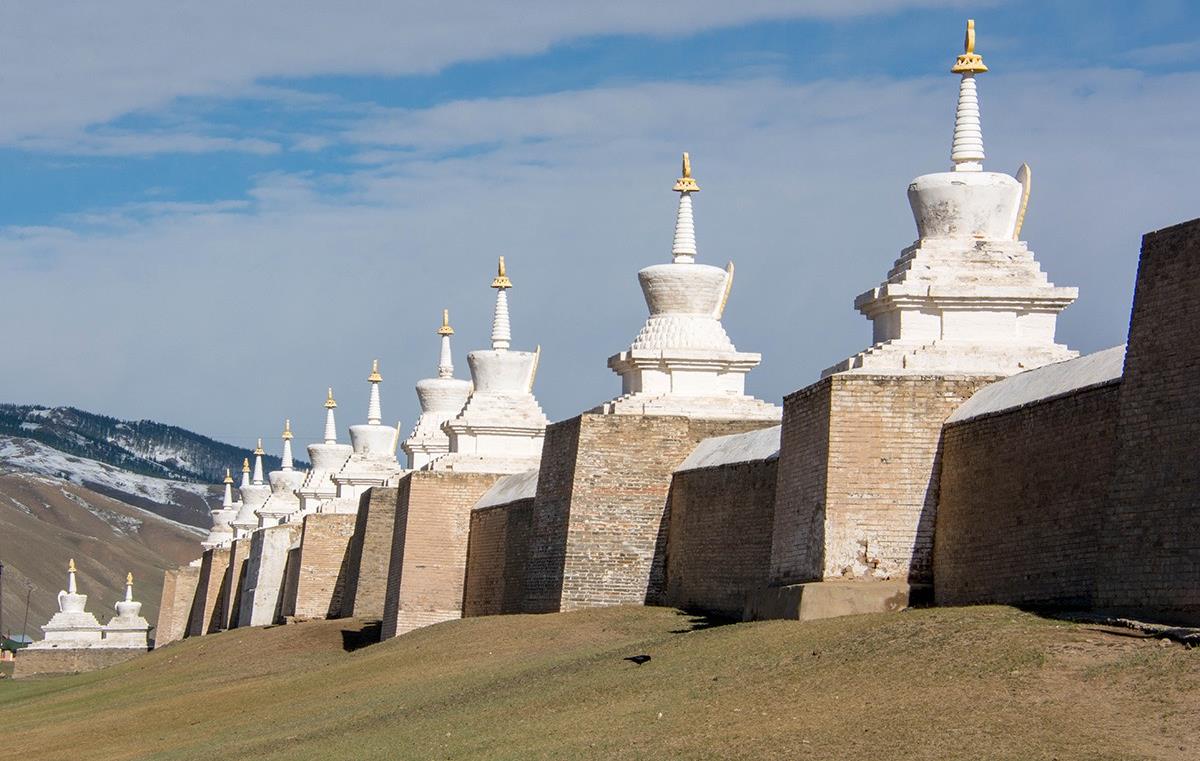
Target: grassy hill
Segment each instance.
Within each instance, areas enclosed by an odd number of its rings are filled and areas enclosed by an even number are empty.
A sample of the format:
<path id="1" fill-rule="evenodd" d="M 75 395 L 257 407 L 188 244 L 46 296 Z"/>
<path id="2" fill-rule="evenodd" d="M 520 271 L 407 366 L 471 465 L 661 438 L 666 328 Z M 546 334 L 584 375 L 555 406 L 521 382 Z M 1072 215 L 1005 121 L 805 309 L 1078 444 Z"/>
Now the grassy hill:
<path id="1" fill-rule="evenodd" d="M 935 609 L 805 623 L 769 622 L 708 627 L 705 621 L 669 609 L 629 607 L 551 615 L 474 618 L 430 627 L 381 644 L 358 648 L 360 624 L 349 620 L 234 631 L 174 644 L 104 672 L 23 682 L 0 680 L 3 758 L 526 759 L 745 758 L 882 759 L 1195 759 L 1200 742 L 1200 651 L 1115 630 L 1050 621 L 1006 608 Z M 653 658 L 641 667 L 624 658 L 640 653 Z"/>

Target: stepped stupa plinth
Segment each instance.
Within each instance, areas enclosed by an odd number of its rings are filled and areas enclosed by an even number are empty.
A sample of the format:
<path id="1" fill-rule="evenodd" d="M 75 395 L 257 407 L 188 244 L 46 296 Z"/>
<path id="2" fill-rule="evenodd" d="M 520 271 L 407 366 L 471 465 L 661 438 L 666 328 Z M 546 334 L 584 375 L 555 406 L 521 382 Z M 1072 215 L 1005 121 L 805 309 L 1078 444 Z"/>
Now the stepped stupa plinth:
<path id="1" fill-rule="evenodd" d="M 961 76 L 951 156 L 952 171 L 918 176 L 907 189 L 919 239 L 901 253 L 883 284 L 855 298 L 855 307 L 873 322 L 873 346 L 826 370 L 824 375 L 840 372 L 927 374 L 1007 375 L 1078 355 L 1055 341 L 1056 316 L 1077 298 L 1077 288 L 1053 286 L 1019 236 L 1031 190 L 1031 170 L 1024 164 L 1015 177 L 983 170 L 984 150 L 976 77 L 988 70 L 975 48 L 974 21 L 968 21 L 964 53 L 958 57 L 951 71 Z"/>
<path id="2" fill-rule="evenodd" d="M 417 382 L 416 390 L 421 408 L 421 413 L 410 436 L 401 446 L 406 455 L 409 469 L 419 469 L 450 451 L 450 437 L 443 429 L 443 424 L 455 417 L 463 408 L 473 389 L 469 380 L 454 378 L 450 338 L 455 333 L 450 324 L 448 310 L 443 310 L 442 324 L 437 331 L 441 345 L 436 377 L 423 379 Z"/>
<path id="3" fill-rule="evenodd" d="M 628 349 L 609 358 L 608 366 L 622 378 L 622 396 L 601 406 L 594 411 L 615 414 L 681 415 L 691 417 L 777 420 L 782 413 L 779 408 L 745 394 L 745 375 L 762 361 L 760 353 L 738 352 L 720 322 L 733 284 L 734 267 L 731 261 L 725 269 L 696 262 L 697 252 L 692 196 L 701 189 L 691 173 L 690 157 L 684 152 L 682 174 L 672 189 L 679 194 L 671 262 L 649 266 L 637 273 L 650 315 Z"/>
<path id="4" fill-rule="evenodd" d="M 337 486 L 332 479 L 333 474 L 340 470 L 354 450 L 351 445 L 338 443 L 335 412 L 337 405 L 332 388 L 329 388 L 324 405 L 326 413 L 323 442 L 308 445 L 307 450 L 311 468 L 304 482 L 297 491 L 300 502 L 300 513 L 305 515 L 317 512 L 324 503 L 336 497 L 337 493 Z"/>
<path id="5" fill-rule="evenodd" d="M 336 498 L 324 502 L 320 512 L 351 513 L 358 510 L 360 496 L 373 486 L 383 486 L 401 473 L 402 469 L 396 456 L 399 428 L 383 424 L 380 388 L 383 378 L 379 370 L 379 361 L 374 359 L 368 380 L 370 391 L 366 424 L 350 425 L 351 451 L 340 468 L 330 476 L 337 489 Z"/>
<path id="6" fill-rule="evenodd" d="M 94 647 L 101 643 L 103 628 L 92 613 L 86 612 L 87 595 L 78 593 L 75 560 L 71 558 L 68 565 L 68 588 L 59 592 L 57 598 L 59 609 L 43 627 L 44 639 L 30 644 L 29 648 L 34 650 L 64 648 L 68 649 Z"/>
<path id="7" fill-rule="evenodd" d="M 243 463 L 243 473 L 239 489 L 241 504 L 236 517 L 232 522 L 236 539 L 244 538 L 260 526 L 257 510 L 271 495 L 271 488 L 265 483 L 262 457 L 265 453 L 262 446 L 262 440 L 259 439 L 253 454 L 255 458 L 253 473 L 248 458 Z"/>
<path id="8" fill-rule="evenodd" d="M 212 521 L 212 527 L 209 534 L 201 544 L 205 550 L 228 545 L 234 538 L 234 529 L 231 522 L 237 517 L 239 504 L 233 501 L 232 490 L 233 480 L 229 469 L 227 467 L 224 482 L 224 493 L 222 503 L 220 507 L 211 511 Z"/>
<path id="9" fill-rule="evenodd" d="M 514 285 L 507 274 L 504 257 L 499 257 L 497 274 L 491 285 L 497 292 L 494 310 L 490 349 L 473 351 L 468 354 L 468 363 L 473 381 L 473 390 L 459 413 L 442 425 L 449 439 L 449 452 L 429 463 L 428 467 L 435 470 L 494 473 L 519 473 L 538 466 L 547 420 L 532 392 L 540 357 L 540 346 L 533 352 L 511 350 L 512 337 L 507 292 Z"/>
<path id="10" fill-rule="evenodd" d="M 290 419 L 285 421 L 285 426 L 281 435 L 282 445 L 281 468 L 269 474 L 270 496 L 260 505 L 256 511 L 260 519 L 259 527 L 269 527 L 284 522 L 300 509 L 300 502 L 296 492 L 305 481 L 306 473 L 295 469 L 292 448 L 292 441 L 295 435 L 290 430 Z"/>

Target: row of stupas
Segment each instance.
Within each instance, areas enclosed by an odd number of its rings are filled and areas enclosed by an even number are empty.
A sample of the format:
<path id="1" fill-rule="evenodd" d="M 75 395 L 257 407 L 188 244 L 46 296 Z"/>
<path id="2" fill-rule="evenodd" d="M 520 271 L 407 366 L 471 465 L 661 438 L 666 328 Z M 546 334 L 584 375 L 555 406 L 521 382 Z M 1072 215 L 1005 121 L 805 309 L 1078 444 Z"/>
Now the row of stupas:
<path id="1" fill-rule="evenodd" d="M 94 615 L 86 610 L 88 596 L 78 592 L 75 561 L 71 559 L 68 565 L 68 588 L 60 591 L 57 597 L 59 611 L 43 626 L 44 638 L 29 645 L 29 649 L 36 651 L 66 649 L 74 650 L 96 648 L 148 650 L 150 624 L 140 613 L 142 603 L 133 599 L 133 573 L 127 574 L 125 598 L 115 604 L 116 615 L 106 624 L 101 625 Z"/>

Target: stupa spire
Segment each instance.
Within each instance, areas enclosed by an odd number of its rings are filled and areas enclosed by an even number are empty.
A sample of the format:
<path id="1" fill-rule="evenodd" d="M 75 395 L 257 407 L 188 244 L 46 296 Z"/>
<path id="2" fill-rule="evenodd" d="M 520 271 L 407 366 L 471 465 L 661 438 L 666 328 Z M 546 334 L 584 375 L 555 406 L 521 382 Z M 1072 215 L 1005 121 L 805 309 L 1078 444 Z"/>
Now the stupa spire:
<path id="1" fill-rule="evenodd" d="M 285 427 L 281 436 L 283 443 L 283 450 L 281 460 L 281 470 L 288 471 L 293 470 L 294 466 L 292 450 L 292 440 L 294 437 L 290 429 L 290 419 L 285 419 Z"/>
<path id="2" fill-rule="evenodd" d="M 233 505 L 232 490 L 233 480 L 230 469 L 226 467 L 226 472 L 224 480 L 224 493 L 222 507 L 225 508 L 229 508 Z"/>
<path id="3" fill-rule="evenodd" d="M 455 333 L 449 322 L 448 309 L 444 309 L 441 327 L 437 330 L 437 334 L 441 337 L 441 347 L 438 368 L 438 378 L 453 378 L 453 372 L 454 372 L 450 342 L 450 337 Z"/>
<path id="4" fill-rule="evenodd" d="M 974 19 L 968 19 L 963 54 L 959 55 L 951 71 L 961 75 L 952 150 L 953 171 L 982 171 L 985 156 L 975 75 L 988 70 L 981 56 L 975 52 L 975 34 Z"/>
<path id="5" fill-rule="evenodd" d="M 265 452 L 262 445 L 262 439 L 259 438 L 254 452 L 255 460 L 252 481 L 253 485 L 262 485 L 264 482 L 263 456 Z"/>
<path id="6" fill-rule="evenodd" d="M 368 409 L 368 424 L 373 425 L 378 425 L 382 423 L 382 418 L 379 385 L 383 379 L 379 371 L 379 363 L 377 358 L 373 362 L 372 370 L 368 380 L 371 385 Z"/>
<path id="7" fill-rule="evenodd" d="M 132 602 L 133 600 L 132 588 L 133 582 L 133 576 L 131 572 L 128 572 L 126 579 L 126 585 L 125 602 Z"/>
<path id="8" fill-rule="evenodd" d="M 77 594 L 76 571 L 75 560 L 72 558 L 69 559 L 68 572 L 68 594 Z"/>
<path id="9" fill-rule="evenodd" d="M 324 444 L 337 444 L 337 436 L 335 416 L 334 410 L 337 406 L 331 386 L 329 387 L 327 397 L 324 405 L 326 409 L 326 416 L 324 434 Z"/>
<path id="10" fill-rule="evenodd" d="M 507 276 L 504 257 L 500 255 L 498 263 L 498 274 L 493 280 L 491 287 L 497 290 L 497 295 L 492 327 L 491 344 L 493 350 L 508 350 L 511 344 L 511 329 L 506 291 L 514 286 Z"/>
<path id="11" fill-rule="evenodd" d="M 249 460 L 249 458 L 244 458 L 242 469 L 242 477 L 240 485 L 240 488 L 248 487 L 251 483 L 251 475 L 250 477 L 251 470 Z"/>
<path id="12" fill-rule="evenodd" d="M 701 189 L 692 175 L 689 154 L 685 151 L 682 155 L 682 176 L 676 180 L 673 190 L 680 193 L 672 250 L 674 263 L 693 263 L 697 254 L 691 194 Z"/>

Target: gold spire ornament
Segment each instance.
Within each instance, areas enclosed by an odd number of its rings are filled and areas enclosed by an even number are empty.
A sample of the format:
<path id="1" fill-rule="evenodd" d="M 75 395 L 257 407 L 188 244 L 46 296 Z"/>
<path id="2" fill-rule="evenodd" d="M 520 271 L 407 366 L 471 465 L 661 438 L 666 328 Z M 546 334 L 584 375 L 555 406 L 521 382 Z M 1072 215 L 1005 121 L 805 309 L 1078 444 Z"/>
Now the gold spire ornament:
<path id="1" fill-rule="evenodd" d="M 262 440 L 260 437 L 257 441 L 257 445 L 255 450 L 254 450 L 253 454 L 257 456 L 261 455 L 265 455 L 265 450 L 263 449 Z"/>
<path id="2" fill-rule="evenodd" d="M 437 330 L 437 334 L 441 336 L 450 336 L 454 334 L 454 331 L 449 322 L 448 309 L 443 309 L 443 318 L 441 327 Z"/>
<path id="3" fill-rule="evenodd" d="M 126 581 L 126 585 L 131 587 L 133 583 L 133 576 L 131 572 L 130 571 L 127 575 Z"/>
<path id="4" fill-rule="evenodd" d="M 285 428 L 282 434 L 282 440 L 290 440 L 294 438 L 293 434 L 290 429 L 290 419 L 285 419 Z"/>
<path id="5" fill-rule="evenodd" d="M 333 409 L 337 407 L 337 404 L 334 398 L 333 392 L 331 387 L 328 387 L 327 399 L 324 404 L 326 409 Z"/>
<path id="6" fill-rule="evenodd" d="M 230 468 L 227 467 L 225 477 L 223 483 L 228 484 L 233 484 L 233 477 L 232 479 Z M 246 461 L 246 465 L 248 468 L 248 461 Z"/>
<path id="7" fill-rule="evenodd" d="M 989 70 L 984 63 L 981 55 L 975 53 L 975 27 L 973 19 L 968 19 L 964 43 L 964 53 L 958 56 L 955 64 L 950 71 L 954 73 L 982 73 Z"/>
<path id="8" fill-rule="evenodd" d="M 700 188 L 695 179 L 692 177 L 690 159 L 688 152 L 683 152 L 682 157 L 682 176 L 676 180 L 672 190 L 679 192 L 699 192 Z"/>
<path id="9" fill-rule="evenodd" d="M 500 256 L 498 262 L 498 273 L 492 282 L 491 287 L 498 289 L 510 289 L 514 286 L 506 273 L 505 260 L 503 256 Z"/>
<path id="10" fill-rule="evenodd" d="M 76 573 L 76 568 L 74 558 L 70 558 L 68 568 L 69 573 Z"/>
<path id="11" fill-rule="evenodd" d="M 372 383 L 380 383 L 383 379 L 379 371 L 379 362 L 376 358 L 373 362 L 371 373 L 367 380 Z"/>
<path id="12" fill-rule="evenodd" d="M 251 469 L 250 463 L 248 458 L 244 458 L 242 470 L 243 473 L 250 473 Z"/>

